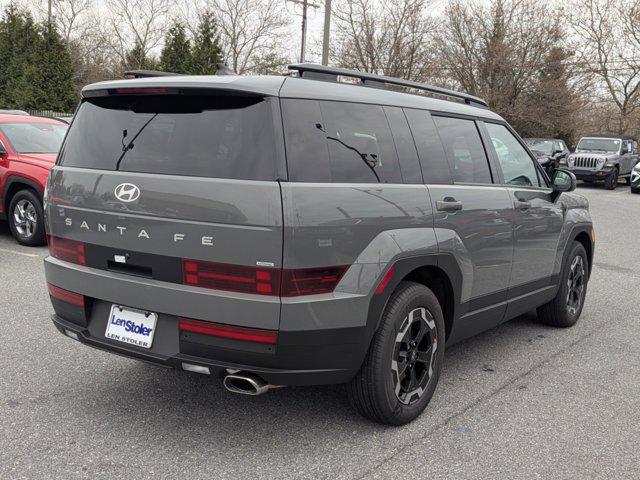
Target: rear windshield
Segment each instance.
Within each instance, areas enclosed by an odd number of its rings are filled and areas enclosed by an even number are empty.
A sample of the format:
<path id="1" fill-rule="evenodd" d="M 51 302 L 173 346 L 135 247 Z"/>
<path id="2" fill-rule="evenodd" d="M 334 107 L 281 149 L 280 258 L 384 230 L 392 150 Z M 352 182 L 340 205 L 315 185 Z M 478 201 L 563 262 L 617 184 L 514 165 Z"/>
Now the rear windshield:
<path id="1" fill-rule="evenodd" d="M 155 95 L 135 96 L 122 95 L 93 98 L 83 102 L 76 115 L 60 155 L 59 165 L 107 170 L 233 179 L 272 180 L 276 178 L 274 155 L 273 129 L 268 102 L 261 98 L 233 96 Z"/>
<path id="2" fill-rule="evenodd" d="M 0 129 L 15 151 L 19 153 L 57 153 L 63 140 L 67 128 L 66 124 L 59 123 L 37 122 L 17 122 L 0 124 Z"/>

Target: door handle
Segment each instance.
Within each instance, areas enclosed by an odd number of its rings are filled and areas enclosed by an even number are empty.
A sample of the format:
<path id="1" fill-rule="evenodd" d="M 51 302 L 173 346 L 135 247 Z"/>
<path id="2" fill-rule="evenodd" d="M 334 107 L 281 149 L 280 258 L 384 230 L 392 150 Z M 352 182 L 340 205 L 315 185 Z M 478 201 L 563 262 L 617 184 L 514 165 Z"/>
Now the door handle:
<path id="1" fill-rule="evenodd" d="M 442 200 L 436 201 L 436 208 L 438 211 L 451 212 L 459 211 L 463 209 L 463 204 L 461 201 L 457 201 L 451 197 L 446 197 Z"/>
<path id="2" fill-rule="evenodd" d="M 530 202 L 517 200 L 515 201 L 514 202 L 514 207 L 521 210 L 526 210 L 530 208 L 531 208 L 531 206 Z"/>

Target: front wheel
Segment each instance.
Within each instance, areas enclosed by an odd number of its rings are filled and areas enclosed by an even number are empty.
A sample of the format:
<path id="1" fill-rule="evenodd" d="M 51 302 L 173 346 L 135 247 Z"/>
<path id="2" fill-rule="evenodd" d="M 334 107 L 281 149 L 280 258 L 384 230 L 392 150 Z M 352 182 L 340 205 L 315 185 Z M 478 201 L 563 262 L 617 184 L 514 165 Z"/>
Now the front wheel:
<path id="1" fill-rule="evenodd" d="M 589 271 L 588 264 L 588 259 L 585 248 L 580 242 L 574 241 L 560 276 L 560 283 L 556 297 L 546 304 L 537 309 L 538 318 L 545 324 L 558 327 L 572 327 L 580 317 L 586 295 Z"/>
<path id="2" fill-rule="evenodd" d="M 619 173 L 617 169 L 614 169 L 605 180 L 605 188 L 609 190 L 613 190 L 617 188 L 618 183 Z"/>
<path id="3" fill-rule="evenodd" d="M 444 356 L 444 321 L 440 304 L 431 290 L 420 284 L 412 282 L 402 282 L 393 294 L 383 314 L 380 326 L 371 343 L 368 353 L 358 374 L 348 385 L 349 399 L 356 410 L 364 416 L 376 422 L 389 425 L 402 425 L 411 421 L 421 414 L 433 396 L 441 370 Z"/>
<path id="4" fill-rule="evenodd" d="M 20 244 L 28 246 L 40 246 L 45 244 L 45 233 L 43 207 L 39 198 L 32 190 L 20 190 L 12 197 L 9 208 L 8 217 L 10 229 L 14 237 Z"/>

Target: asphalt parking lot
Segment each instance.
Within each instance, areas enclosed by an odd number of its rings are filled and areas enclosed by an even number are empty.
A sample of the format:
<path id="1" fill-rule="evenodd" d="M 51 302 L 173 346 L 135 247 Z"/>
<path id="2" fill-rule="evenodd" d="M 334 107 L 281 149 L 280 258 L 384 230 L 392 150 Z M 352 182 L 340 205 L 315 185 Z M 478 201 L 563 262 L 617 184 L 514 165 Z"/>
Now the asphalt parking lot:
<path id="1" fill-rule="evenodd" d="M 621 185 L 613 192 L 590 186 L 579 186 L 578 191 L 589 198 L 597 236 L 595 265 L 582 318 L 575 328 L 562 331 L 539 325 L 532 313 L 448 349 L 439 387 L 429 408 L 418 420 L 402 428 L 381 427 L 364 420 L 350 410 L 341 386 L 280 389 L 256 398 L 230 394 L 209 377 L 162 369 L 85 347 L 59 334 L 49 319 L 51 311 L 41 265 L 47 249 L 27 249 L 13 242 L 4 223 L 0 230 L 0 479 L 264 478 L 367 479 L 567 478 L 640 478 L 640 303 L 640 198 Z"/>

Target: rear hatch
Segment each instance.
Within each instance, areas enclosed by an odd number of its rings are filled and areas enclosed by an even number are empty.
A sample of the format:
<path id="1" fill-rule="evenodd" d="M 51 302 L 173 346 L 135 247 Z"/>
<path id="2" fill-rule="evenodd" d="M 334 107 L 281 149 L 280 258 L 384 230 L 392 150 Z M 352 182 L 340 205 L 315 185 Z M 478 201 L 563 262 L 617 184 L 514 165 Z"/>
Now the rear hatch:
<path id="1" fill-rule="evenodd" d="M 138 305 L 129 305 L 168 314 L 249 327 L 277 329 L 280 315 L 279 278 L 282 265 L 282 211 L 279 178 L 283 162 L 276 143 L 275 98 L 239 92 L 207 91 L 172 91 L 162 88 L 120 88 L 83 99 L 49 179 L 46 208 L 50 248 L 57 241 L 63 255 L 69 239 L 82 244 L 84 267 L 113 278 L 139 279 Z M 131 292 L 106 291 L 97 299 L 117 303 L 120 296 L 132 299 Z M 149 304 L 154 286 L 162 290 L 165 299 L 155 307 Z M 206 301 L 192 301 L 194 292 L 201 292 Z M 88 289 L 77 293 L 91 295 L 96 293 Z M 132 284 L 125 281 L 122 288 L 130 289 Z"/>

